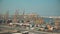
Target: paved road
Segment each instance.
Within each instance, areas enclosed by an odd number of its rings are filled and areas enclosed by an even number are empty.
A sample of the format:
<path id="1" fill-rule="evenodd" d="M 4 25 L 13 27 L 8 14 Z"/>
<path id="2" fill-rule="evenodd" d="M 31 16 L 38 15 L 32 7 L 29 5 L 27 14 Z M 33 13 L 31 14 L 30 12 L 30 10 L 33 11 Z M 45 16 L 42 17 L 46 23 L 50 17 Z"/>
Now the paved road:
<path id="1" fill-rule="evenodd" d="M 25 31 L 29 31 L 29 34 L 60 34 L 60 33 L 51 33 L 39 31 L 31 30 L 23 28 L 18 27 L 14 27 L 12 28 L 6 25 L 7 26 L 1 25 L 0 27 L 4 26 L 2 27 L 7 28 L 5 31 L 0 31 L 0 33 L 7 32 L 10 30 L 17 29 L 15 30 Z"/>
<path id="2" fill-rule="evenodd" d="M 60 33 L 54 33 L 46 32 L 38 31 L 30 30 L 26 30 L 29 31 L 30 34 L 60 34 Z M 26 31 L 25 29 L 24 31 Z"/>

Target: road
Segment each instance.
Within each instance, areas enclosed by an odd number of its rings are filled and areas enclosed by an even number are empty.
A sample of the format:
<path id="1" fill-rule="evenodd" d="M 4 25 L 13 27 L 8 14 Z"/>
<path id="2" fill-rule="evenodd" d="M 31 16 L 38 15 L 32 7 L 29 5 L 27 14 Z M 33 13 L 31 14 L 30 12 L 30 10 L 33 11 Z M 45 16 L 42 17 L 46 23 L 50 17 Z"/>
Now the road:
<path id="1" fill-rule="evenodd" d="M 4 29 L 3 31 L 0 31 L 0 33 L 9 32 L 11 32 L 16 29 L 17 30 L 22 31 L 20 32 L 28 31 L 29 33 L 30 34 L 60 34 L 60 33 L 55 33 L 45 32 L 33 30 L 25 29 L 26 28 L 14 27 L 12 28 L 6 25 L 0 25 L 0 30 L 1 28 Z M 4 27 L 5 28 L 3 28 L 3 27 Z"/>

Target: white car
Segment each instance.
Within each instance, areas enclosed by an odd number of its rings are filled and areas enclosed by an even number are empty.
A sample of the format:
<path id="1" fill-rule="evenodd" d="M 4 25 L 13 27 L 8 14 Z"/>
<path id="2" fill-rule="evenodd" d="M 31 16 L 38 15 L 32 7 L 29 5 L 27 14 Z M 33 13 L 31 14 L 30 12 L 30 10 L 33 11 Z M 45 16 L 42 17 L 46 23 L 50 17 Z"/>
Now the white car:
<path id="1" fill-rule="evenodd" d="M 29 28 L 32 30 L 34 30 L 34 28 Z"/>
<path id="2" fill-rule="evenodd" d="M 9 25 L 23 25 L 23 23 L 9 23 Z"/>
<path id="3" fill-rule="evenodd" d="M 11 33 L 14 34 L 23 34 L 21 33 Z"/>
<path id="4" fill-rule="evenodd" d="M 23 34 L 29 34 L 29 32 L 28 31 L 24 31 L 24 32 L 21 33 Z"/>

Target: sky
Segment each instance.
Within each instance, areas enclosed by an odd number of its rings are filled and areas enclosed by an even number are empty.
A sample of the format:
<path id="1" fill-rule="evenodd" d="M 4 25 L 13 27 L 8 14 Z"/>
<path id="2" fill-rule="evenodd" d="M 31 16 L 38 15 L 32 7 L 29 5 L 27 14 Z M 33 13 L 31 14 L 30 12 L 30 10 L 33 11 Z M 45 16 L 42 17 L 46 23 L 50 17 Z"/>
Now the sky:
<path id="1" fill-rule="evenodd" d="M 8 10 L 10 15 L 15 14 L 13 13 L 17 10 L 19 10 L 19 13 L 22 14 L 24 10 L 25 12 L 25 14 L 34 13 L 38 14 L 42 16 L 60 16 L 60 0 L 0 0 L 0 13 L 4 14 L 4 12 L 5 14 Z"/>

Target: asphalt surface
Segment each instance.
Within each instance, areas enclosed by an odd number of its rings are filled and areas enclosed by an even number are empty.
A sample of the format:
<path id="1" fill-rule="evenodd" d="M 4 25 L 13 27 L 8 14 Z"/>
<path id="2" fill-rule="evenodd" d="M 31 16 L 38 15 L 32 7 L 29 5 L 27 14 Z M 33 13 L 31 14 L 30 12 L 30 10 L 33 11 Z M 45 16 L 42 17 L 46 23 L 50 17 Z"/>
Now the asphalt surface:
<path id="1" fill-rule="evenodd" d="M 10 27 L 6 25 L 0 25 L 0 34 L 4 33 L 3 34 L 11 34 L 11 33 L 9 33 L 10 32 L 16 29 L 17 30 L 21 31 L 21 32 L 28 31 L 29 32 L 29 34 L 60 34 L 60 33 L 53 33 L 53 32 L 50 33 L 50 32 L 42 32 L 43 31 L 29 30 L 30 29 L 20 28 L 20 27 Z M 1 30 L 2 29 L 2 30 Z M 8 33 L 7 33 L 8 32 Z"/>

